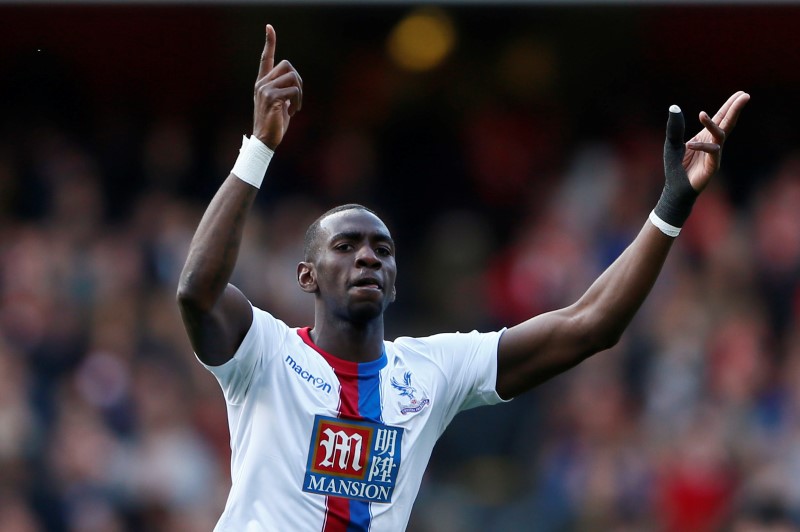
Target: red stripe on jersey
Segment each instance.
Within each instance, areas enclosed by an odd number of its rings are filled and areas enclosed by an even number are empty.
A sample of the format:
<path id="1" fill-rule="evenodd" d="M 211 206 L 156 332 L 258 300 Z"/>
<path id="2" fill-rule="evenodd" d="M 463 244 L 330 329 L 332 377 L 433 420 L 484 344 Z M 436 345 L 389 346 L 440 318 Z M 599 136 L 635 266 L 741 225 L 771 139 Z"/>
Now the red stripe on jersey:
<path id="1" fill-rule="evenodd" d="M 340 384 L 339 396 L 338 417 L 348 419 L 362 419 L 359 412 L 358 364 L 342 360 L 324 351 L 314 344 L 310 336 L 310 328 L 300 328 L 298 333 L 305 343 L 323 356 L 334 369 Z M 346 532 L 351 522 L 350 513 L 350 500 L 342 497 L 328 496 L 326 500 L 326 511 L 323 532 Z"/>
<path id="2" fill-rule="evenodd" d="M 326 514 L 323 528 L 323 532 L 347 532 L 348 525 L 350 522 L 350 513 L 349 500 L 345 498 L 328 496 L 326 499 Z"/>
<path id="3" fill-rule="evenodd" d="M 340 383 L 340 396 L 339 413 L 338 417 L 342 418 L 357 419 L 363 419 L 359 411 L 359 395 L 358 378 L 355 376 L 343 375 L 336 373 Z"/>

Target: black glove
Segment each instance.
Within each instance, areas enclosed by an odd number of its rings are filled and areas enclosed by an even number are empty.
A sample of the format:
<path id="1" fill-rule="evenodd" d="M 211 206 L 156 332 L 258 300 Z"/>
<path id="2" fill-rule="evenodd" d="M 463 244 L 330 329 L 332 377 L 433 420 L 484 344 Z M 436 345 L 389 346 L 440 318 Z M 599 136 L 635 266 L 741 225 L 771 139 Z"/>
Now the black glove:
<path id="1" fill-rule="evenodd" d="M 690 214 L 693 205 L 698 195 L 689 182 L 688 176 L 682 164 L 686 148 L 684 141 L 685 120 L 678 105 L 672 105 L 670 110 L 667 124 L 663 158 L 666 182 L 660 198 L 654 210 L 655 214 L 663 221 L 677 228 L 681 228 Z"/>

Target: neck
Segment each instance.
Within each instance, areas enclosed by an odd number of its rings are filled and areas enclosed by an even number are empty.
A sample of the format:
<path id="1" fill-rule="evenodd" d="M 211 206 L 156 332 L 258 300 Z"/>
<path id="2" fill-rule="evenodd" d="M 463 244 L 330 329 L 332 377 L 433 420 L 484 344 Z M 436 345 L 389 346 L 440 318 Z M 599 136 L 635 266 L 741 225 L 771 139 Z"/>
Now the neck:
<path id="1" fill-rule="evenodd" d="M 320 319 L 319 314 L 315 320 L 314 328 L 310 332 L 311 338 L 318 347 L 326 352 L 339 358 L 353 362 L 368 362 L 378 359 L 382 353 L 384 337 L 384 327 L 382 315 L 363 323 L 355 323 L 347 321 L 340 321 L 332 322 L 326 319 Z"/>

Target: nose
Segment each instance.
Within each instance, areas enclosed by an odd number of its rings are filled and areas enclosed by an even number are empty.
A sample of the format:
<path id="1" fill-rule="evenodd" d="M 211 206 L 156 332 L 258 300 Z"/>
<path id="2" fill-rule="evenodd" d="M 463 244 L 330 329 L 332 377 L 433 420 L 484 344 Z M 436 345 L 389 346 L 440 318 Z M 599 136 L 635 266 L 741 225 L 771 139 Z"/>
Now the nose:
<path id="1" fill-rule="evenodd" d="M 365 267 L 374 269 L 381 268 L 382 262 L 371 246 L 365 245 L 360 247 L 356 256 L 356 267 L 361 268 Z"/>

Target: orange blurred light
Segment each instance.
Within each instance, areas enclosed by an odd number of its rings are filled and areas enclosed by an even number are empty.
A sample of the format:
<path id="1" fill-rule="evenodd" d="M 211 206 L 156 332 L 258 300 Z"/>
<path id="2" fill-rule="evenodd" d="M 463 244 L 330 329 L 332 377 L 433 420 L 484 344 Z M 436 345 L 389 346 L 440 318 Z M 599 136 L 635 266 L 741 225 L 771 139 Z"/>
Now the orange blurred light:
<path id="1" fill-rule="evenodd" d="M 456 39 L 456 34 L 454 26 L 449 16 L 441 9 L 429 7 L 424 7 L 413 11 L 399 22 L 392 31 L 387 42 L 389 55 L 397 65 L 404 69 L 418 72 L 430 70 L 438 66 L 449 54 L 453 50 Z"/>

